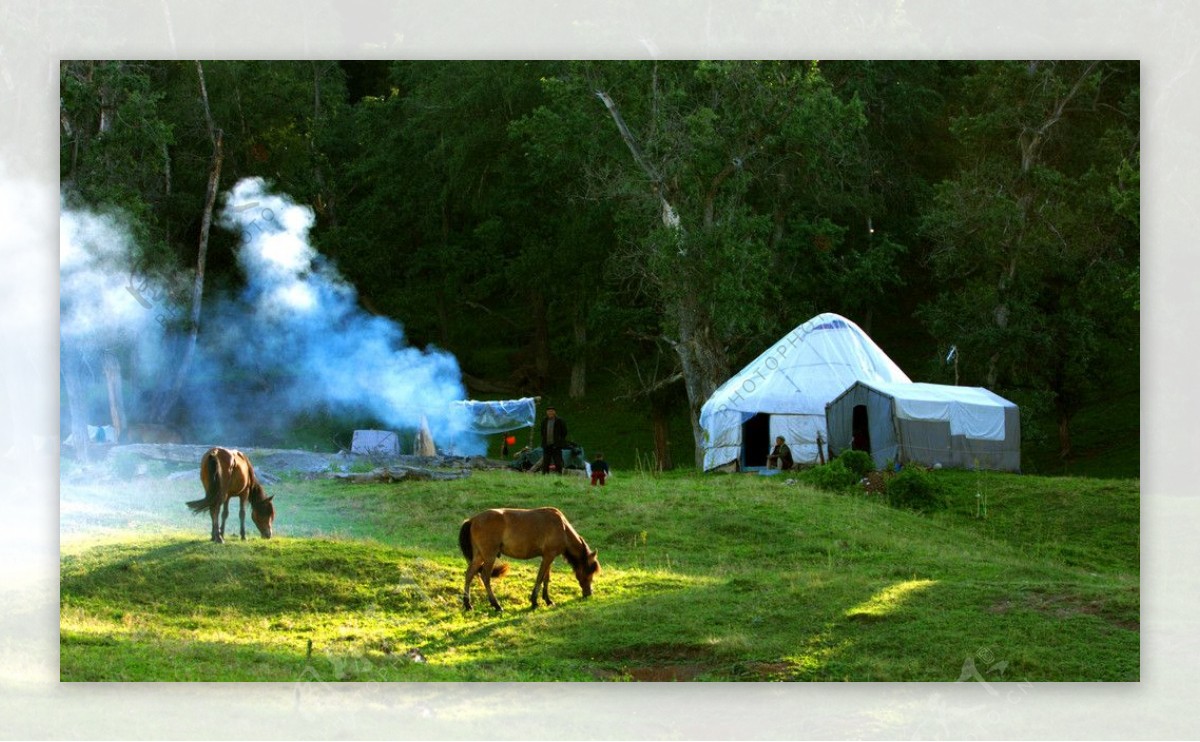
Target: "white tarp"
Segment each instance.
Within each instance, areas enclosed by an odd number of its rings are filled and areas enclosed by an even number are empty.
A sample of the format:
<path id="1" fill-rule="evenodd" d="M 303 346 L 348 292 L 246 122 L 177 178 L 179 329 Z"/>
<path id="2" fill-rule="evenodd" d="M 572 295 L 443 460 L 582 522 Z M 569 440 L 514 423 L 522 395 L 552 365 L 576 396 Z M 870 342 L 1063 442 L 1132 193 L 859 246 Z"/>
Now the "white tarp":
<path id="1" fill-rule="evenodd" d="M 354 454 L 395 456 L 400 454 L 398 437 L 395 432 L 383 430 L 355 430 L 353 433 L 351 450 Z"/>
<path id="2" fill-rule="evenodd" d="M 856 381 L 910 383 L 909 377 L 853 322 L 837 314 L 823 313 L 796 327 L 715 391 L 701 409 L 700 422 L 704 437 L 704 469 L 709 470 L 740 459 L 742 444 L 742 424 L 757 413 L 770 414 L 771 436 L 783 435 L 798 463 L 816 462 L 817 458 L 817 434 L 827 440 L 825 406 Z"/>
<path id="3" fill-rule="evenodd" d="M 528 397 L 512 400 L 484 401 L 466 400 L 452 403 L 452 412 L 463 428 L 471 432 L 484 435 L 500 433 L 534 426 L 536 410 L 534 397 Z"/>
<path id="4" fill-rule="evenodd" d="M 910 420 L 949 423 L 950 433 L 972 439 L 1001 441 L 1005 440 L 1005 408 L 1016 405 L 985 388 L 952 386 L 922 383 L 892 384 L 871 382 L 870 386 L 893 398 L 896 417 Z"/>

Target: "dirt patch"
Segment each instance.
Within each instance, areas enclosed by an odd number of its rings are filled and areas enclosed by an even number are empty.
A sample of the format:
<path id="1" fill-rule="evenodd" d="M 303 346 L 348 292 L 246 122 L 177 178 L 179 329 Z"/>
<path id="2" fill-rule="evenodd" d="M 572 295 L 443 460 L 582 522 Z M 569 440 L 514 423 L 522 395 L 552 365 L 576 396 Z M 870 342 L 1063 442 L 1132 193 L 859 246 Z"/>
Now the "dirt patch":
<path id="1" fill-rule="evenodd" d="M 1019 600 L 1006 599 L 996 602 L 987 608 L 988 612 L 1000 614 L 1006 613 L 1016 608 L 1023 608 L 1061 619 L 1079 615 L 1090 615 L 1101 619 L 1116 627 L 1131 631 L 1140 631 L 1140 620 L 1130 619 L 1127 614 L 1120 613 L 1105 600 L 1064 593 L 1037 591 L 1024 596 Z"/>
<path id="2" fill-rule="evenodd" d="M 641 682 L 677 682 L 692 681 L 710 669 L 708 666 L 700 664 L 652 666 L 628 668 L 627 673 L 633 680 Z"/>
<path id="3" fill-rule="evenodd" d="M 886 493 L 888 480 L 894 475 L 887 472 L 875 471 L 870 471 L 864 478 L 861 483 L 864 491 L 871 494 L 882 495 Z"/>
<path id="4" fill-rule="evenodd" d="M 1013 601 L 1005 599 L 988 606 L 986 610 L 990 613 L 1001 614 L 1007 613 L 1012 609 L 1014 605 Z"/>
<path id="5" fill-rule="evenodd" d="M 792 662 L 754 662 L 748 663 L 745 667 L 748 673 L 762 680 L 785 680 L 790 676 L 793 670 Z"/>
<path id="6" fill-rule="evenodd" d="M 711 650 L 693 645 L 665 644 L 654 644 L 620 649 L 607 657 L 619 663 L 620 668 L 612 670 L 599 670 L 594 673 L 600 680 L 631 680 L 641 682 L 681 682 L 692 681 L 702 674 L 712 671 L 720 665 L 712 661 Z"/>
<path id="7" fill-rule="evenodd" d="M 658 663 L 674 661 L 687 661 L 706 660 L 711 658 L 711 650 L 705 647 L 687 644 L 679 644 L 664 643 L 644 645 L 620 649 L 610 654 L 609 658 L 618 661 L 646 662 L 651 661 Z"/>

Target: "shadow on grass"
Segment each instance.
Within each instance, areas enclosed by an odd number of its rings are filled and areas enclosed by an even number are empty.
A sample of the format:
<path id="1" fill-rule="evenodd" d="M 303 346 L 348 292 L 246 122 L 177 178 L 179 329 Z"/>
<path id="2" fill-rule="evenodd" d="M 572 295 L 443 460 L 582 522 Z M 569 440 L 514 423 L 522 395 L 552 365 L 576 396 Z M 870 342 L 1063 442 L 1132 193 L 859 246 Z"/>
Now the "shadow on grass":
<path id="1" fill-rule="evenodd" d="M 799 668 L 807 666 L 817 669 L 830 659 L 854 645 L 831 634 L 830 625 L 851 620 L 841 615 L 851 606 L 870 597 L 870 588 L 861 584 L 848 590 L 844 584 L 815 587 L 797 584 L 778 602 L 778 593 L 761 600 L 778 588 L 742 576 L 730 579 L 611 570 L 620 586 L 615 592 L 598 583 L 594 597 L 583 601 L 577 594 L 549 608 L 529 609 L 527 602 L 519 613 L 454 633 L 455 642 L 477 643 L 519 626 L 524 630 L 519 636 L 507 637 L 506 648 L 532 665 L 557 663 L 572 680 L 625 680 L 654 681 L 795 679 Z M 846 606 L 828 611 L 830 605 Z"/>
<path id="2" fill-rule="evenodd" d="M 1084 601 L 1070 584 L 1057 586 L 1060 610 L 1047 611 L 1043 588 L 1031 591 L 1023 585 L 980 586 L 937 580 L 887 580 L 846 576 L 840 580 L 816 580 L 781 593 L 765 582 L 751 590 L 745 578 L 678 586 L 653 593 L 606 600 L 599 591 L 595 603 L 581 606 L 523 650 L 544 652 L 547 657 L 572 658 L 594 679 L 649 681 L 929 681 L 985 680 L 1136 681 L 1139 640 L 1126 621 L 1103 614 L 1094 597 Z M 1017 596 L 1013 604 L 1004 603 L 1000 596 Z"/>

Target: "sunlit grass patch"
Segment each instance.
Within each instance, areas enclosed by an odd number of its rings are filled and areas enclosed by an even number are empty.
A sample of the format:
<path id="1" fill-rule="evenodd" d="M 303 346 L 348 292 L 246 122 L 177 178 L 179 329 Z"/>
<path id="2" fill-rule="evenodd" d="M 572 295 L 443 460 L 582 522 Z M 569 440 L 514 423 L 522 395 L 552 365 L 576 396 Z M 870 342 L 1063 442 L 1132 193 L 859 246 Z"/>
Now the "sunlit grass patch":
<path id="1" fill-rule="evenodd" d="M 847 610 L 845 615 L 850 618 L 859 619 L 882 618 L 894 612 L 903 605 L 910 596 L 937 584 L 937 580 L 908 580 L 891 585 L 872 596 L 870 599 Z"/>

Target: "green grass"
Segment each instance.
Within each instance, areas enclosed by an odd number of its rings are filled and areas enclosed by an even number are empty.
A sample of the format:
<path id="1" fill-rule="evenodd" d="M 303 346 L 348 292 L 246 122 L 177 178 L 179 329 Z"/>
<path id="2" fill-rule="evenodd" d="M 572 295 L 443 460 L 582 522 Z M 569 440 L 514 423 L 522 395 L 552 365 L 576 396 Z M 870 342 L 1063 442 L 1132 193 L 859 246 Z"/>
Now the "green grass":
<path id="1" fill-rule="evenodd" d="M 773 477 L 618 474 L 606 488 L 591 488 L 581 479 L 480 472 L 458 481 L 355 486 L 326 480 L 282 482 L 269 488 L 279 510 L 276 539 L 207 543 L 207 518 L 190 516 L 182 503 L 196 495 L 194 482 L 141 480 L 113 489 L 62 484 L 61 673 L 62 680 L 402 680 L 406 681 L 645 680 L 902 680 L 1135 681 L 1139 678 L 1138 481 L 938 472 L 951 494 L 951 507 L 929 516 L 897 510 L 863 495 L 820 493 Z M 537 562 L 514 562 L 509 575 L 493 583 L 505 612 L 491 613 L 476 582 L 474 612 L 460 610 L 464 562 L 455 542 L 460 520 L 487 506 L 559 506 L 598 553 L 603 567 L 591 599 L 584 601 L 565 561 L 555 564 L 552 608 L 527 607 Z"/>

